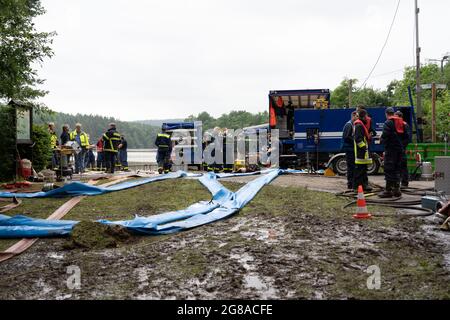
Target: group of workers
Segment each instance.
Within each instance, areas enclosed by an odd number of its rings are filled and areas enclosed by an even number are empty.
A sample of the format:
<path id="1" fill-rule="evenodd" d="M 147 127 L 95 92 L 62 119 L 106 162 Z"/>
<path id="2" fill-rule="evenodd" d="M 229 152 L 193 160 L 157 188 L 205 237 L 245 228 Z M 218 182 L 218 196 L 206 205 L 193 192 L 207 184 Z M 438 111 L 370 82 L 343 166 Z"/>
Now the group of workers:
<path id="1" fill-rule="evenodd" d="M 75 130 L 70 131 L 69 125 L 65 124 L 62 128 L 59 142 L 55 129 L 54 123 L 49 123 L 48 128 L 51 138 L 51 146 L 53 150 L 52 163 L 53 168 L 58 167 L 62 158 L 61 147 L 67 145 L 71 141 L 76 142 L 80 149 L 74 154 L 75 160 L 75 173 L 82 173 L 87 168 L 98 170 L 104 170 L 109 173 L 114 173 L 117 165 L 128 171 L 127 152 L 127 142 L 124 136 L 117 132 L 116 123 L 110 123 L 108 129 L 94 146 L 89 143 L 89 135 L 82 130 L 82 124 L 76 123 Z M 378 195 L 383 198 L 396 197 L 401 196 L 401 186 L 407 187 L 409 182 L 407 163 L 406 149 L 411 140 L 411 134 L 409 126 L 403 119 L 401 111 L 394 112 L 394 108 L 388 107 L 385 112 L 386 118 L 380 139 L 380 143 L 384 145 L 384 170 L 386 185 L 384 192 Z M 362 186 L 364 191 L 368 192 L 373 191 L 369 184 L 367 169 L 372 163 L 369 147 L 372 139 L 378 134 L 373 127 L 372 120 L 365 108 L 361 106 L 351 113 L 351 118 L 345 125 L 343 129 L 343 143 L 342 148 L 346 155 L 347 171 L 347 186 L 349 190 L 357 191 L 358 186 Z M 202 149 L 205 150 L 210 143 L 218 142 L 222 144 L 222 161 L 216 161 L 215 148 L 211 150 L 211 155 L 214 161 L 208 164 L 204 163 L 204 169 L 217 172 L 233 172 L 233 163 L 227 160 L 227 143 L 234 143 L 229 138 L 228 130 L 215 127 L 212 132 L 206 132 L 203 141 Z M 157 136 L 154 144 L 158 147 L 157 156 L 158 169 L 159 173 L 168 173 L 171 168 L 172 141 L 170 133 L 164 129 Z M 93 152 L 95 147 L 97 151 L 97 160 Z M 218 138 L 222 141 L 214 141 Z"/>
<path id="2" fill-rule="evenodd" d="M 75 126 L 75 130 L 71 131 L 68 124 L 63 125 L 61 134 L 59 140 L 56 132 L 54 123 L 50 122 L 48 126 L 51 142 L 51 147 L 53 151 L 52 158 L 52 169 L 65 167 L 68 165 L 71 155 L 62 153 L 62 149 L 71 150 L 75 150 L 70 142 L 76 142 L 79 148 L 74 154 L 75 170 L 75 174 L 82 173 L 88 168 L 94 170 L 105 171 L 108 173 L 114 173 L 117 166 L 120 166 L 124 171 L 128 171 L 127 152 L 127 142 L 124 136 L 117 132 L 115 123 L 110 123 L 107 131 L 100 137 L 95 145 L 91 145 L 89 141 L 89 135 L 82 130 L 82 126 L 79 122 Z M 97 158 L 95 158 L 94 149 L 97 151 Z"/>
<path id="3" fill-rule="evenodd" d="M 399 111 L 395 112 L 393 108 L 389 107 L 385 110 L 386 119 L 380 139 L 380 143 L 384 145 L 384 170 L 386 185 L 385 190 L 378 196 L 382 198 L 401 197 L 401 187 L 407 187 L 409 183 L 409 176 L 407 166 L 407 160 L 406 149 L 411 140 L 411 134 L 409 125 L 403 119 L 403 114 Z M 372 127 L 372 119 L 368 114 L 366 109 L 362 107 L 358 107 L 351 115 L 351 119 L 346 123 L 343 129 L 343 150 L 346 154 L 347 172 L 347 186 L 349 190 L 357 191 L 358 186 L 362 186 L 364 191 L 370 192 L 372 189 L 369 184 L 367 172 L 367 167 L 372 164 L 369 147 L 372 140 L 377 134 L 376 130 Z"/>
<path id="4" fill-rule="evenodd" d="M 218 142 L 217 143 L 222 147 L 217 149 L 222 151 L 222 155 L 217 155 L 218 157 L 216 159 L 216 148 L 211 149 L 211 156 L 214 161 L 209 161 L 210 163 L 203 162 L 203 168 L 205 171 L 209 171 L 231 173 L 233 170 L 233 157 L 229 157 L 227 158 L 227 149 L 230 150 L 228 145 L 234 142 L 233 138 L 228 129 L 229 128 L 222 128 L 216 127 L 211 131 L 206 131 L 202 143 L 202 149 L 205 150 L 210 144 Z M 221 140 L 217 142 L 216 139 Z M 217 160 L 219 159 L 223 161 Z"/>
<path id="5" fill-rule="evenodd" d="M 217 160 L 216 155 L 216 147 L 210 150 L 211 161 L 206 162 L 205 159 L 202 165 L 205 171 L 224 172 L 229 173 L 233 171 L 233 158 L 227 159 L 227 145 L 235 142 L 234 141 L 228 129 L 216 127 L 211 131 L 206 131 L 202 141 L 202 150 L 204 151 L 211 144 L 216 142 L 221 144 L 221 148 L 217 148 L 219 150 L 221 150 L 222 155 L 217 155 L 222 161 Z M 158 134 L 156 138 L 155 143 L 158 149 L 156 158 L 158 165 L 158 173 L 166 173 L 170 171 L 171 167 L 171 162 L 172 144 L 170 132 L 164 128 L 163 128 L 161 133 Z M 221 141 L 216 141 L 217 138 Z"/>

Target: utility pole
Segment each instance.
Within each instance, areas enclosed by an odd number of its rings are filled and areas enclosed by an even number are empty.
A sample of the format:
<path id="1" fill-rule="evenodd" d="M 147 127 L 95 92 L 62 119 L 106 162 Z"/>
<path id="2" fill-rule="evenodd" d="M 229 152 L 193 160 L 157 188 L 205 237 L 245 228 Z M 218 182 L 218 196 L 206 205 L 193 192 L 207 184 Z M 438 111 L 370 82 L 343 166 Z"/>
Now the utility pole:
<path id="1" fill-rule="evenodd" d="M 415 11 L 416 45 L 416 102 L 417 124 L 418 124 L 417 137 L 419 142 L 423 142 L 423 111 L 421 101 L 421 90 L 420 67 L 420 53 L 421 49 L 419 45 L 419 15 L 418 0 L 415 0 Z"/>
<path id="2" fill-rule="evenodd" d="M 432 89 L 432 143 L 436 143 L 436 83 L 434 82 L 433 81 L 431 91 Z"/>
<path id="3" fill-rule="evenodd" d="M 450 58 L 450 54 L 448 53 L 445 55 L 444 55 L 440 61 L 441 61 L 441 73 L 443 77 L 444 75 L 444 61 L 449 59 Z"/>
<path id="4" fill-rule="evenodd" d="M 349 85 L 348 100 L 348 107 L 351 108 L 352 90 L 353 80 L 351 79 L 349 79 Z"/>

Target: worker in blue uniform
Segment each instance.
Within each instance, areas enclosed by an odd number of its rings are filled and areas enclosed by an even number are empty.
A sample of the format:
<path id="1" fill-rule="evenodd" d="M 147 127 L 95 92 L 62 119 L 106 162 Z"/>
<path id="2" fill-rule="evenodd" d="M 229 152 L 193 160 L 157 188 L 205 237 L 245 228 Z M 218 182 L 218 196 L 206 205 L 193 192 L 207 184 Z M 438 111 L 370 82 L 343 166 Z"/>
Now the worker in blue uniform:
<path id="1" fill-rule="evenodd" d="M 358 119 L 358 115 L 357 111 L 353 111 L 351 115 L 351 119 L 344 125 L 342 139 L 342 145 L 341 149 L 345 154 L 346 161 L 347 167 L 347 187 L 350 191 L 354 189 L 353 185 L 353 181 L 355 165 L 355 156 L 353 136 L 353 130 L 354 120 Z"/>
<path id="2" fill-rule="evenodd" d="M 115 166 L 118 149 L 121 140 L 120 138 L 121 136 L 119 132 L 117 132 L 115 123 L 109 123 L 109 129 L 104 133 L 103 138 L 103 149 L 106 165 L 106 172 L 113 174 L 115 170 Z"/>
<path id="3" fill-rule="evenodd" d="M 386 185 L 384 192 L 378 195 L 381 198 L 400 197 L 401 195 L 400 185 L 401 177 L 401 165 L 404 152 L 404 149 L 401 138 L 405 131 L 404 120 L 396 116 L 393 108 L 390 107 L 385 110 L 386 119 L 380 141 L 384 146 L 384 169 Z"/>
<path id="4" fill-rule="evenodd" d="M 222 137 L 223 141 L 222 145 L 223 151 L 223 172 L 227 173 L 231 173 L 233 170 L 234 156 L 232 153 L 234 151 L 233 144 L 233 137 L 227 128 L 222 129 Z M 228 162 L 227 157 L 230 158 Z M 227 153 L 231 152 L 231 154 L 231 155 Z"/>
<path id="5" fill-rule="evenodd" d="M 404 187 L 408 187 L 409 183 L 409 174 L 407 164 L 407 146 L 412 142 L 411 133 L 411 129 L 409 125 L 403 120 L 404 128 L 405 128 L 404 133 L 400 135 L 401 142 L 403 147 L 403 150 L 401 166 L 401 186 Z M 403 114 L 400 110 L 394 113 L 398 118 L 404 119 Z"/>
<path id="6" fill-rule="evenodd" d="M 157 155 L 158 171 L 160 174 L 169 172 L 171 167 L 170 160 L 170 156 L 172 151 L 172 147 L 171 136 L 167 133 L 166 129 L 163 128 L 161 133 L 158 134 L 154 144 L 158 147 Z"/>
<path id="7" fill-rule="evenodd" d="M 358 112 L 358 119 L 354 120 L 353 133 L 354 147 L 355 161 L 355 165 L 353 181 L 353 187 L 355 191 L 357 191 L 358 186 L 362 185 L 364 191 L 373 191 L 369 184 L 367 173 L 367 166 L 372 164 L 372 160 L 369 155 L 369 145 L 372 137 L 368 130 L 366 121 L 367 111 L 364 109 L 360 109 Z"/>
<path id="8" fill-rule="evenodd" d="M 128 144 L 127 146 L 127 141 L 123 135 L 121 137 L 121 141 L 119 145 L 119 160 L 123 171 L 129 171 L 128 163 L 127 158 L 127 150 Z"/>

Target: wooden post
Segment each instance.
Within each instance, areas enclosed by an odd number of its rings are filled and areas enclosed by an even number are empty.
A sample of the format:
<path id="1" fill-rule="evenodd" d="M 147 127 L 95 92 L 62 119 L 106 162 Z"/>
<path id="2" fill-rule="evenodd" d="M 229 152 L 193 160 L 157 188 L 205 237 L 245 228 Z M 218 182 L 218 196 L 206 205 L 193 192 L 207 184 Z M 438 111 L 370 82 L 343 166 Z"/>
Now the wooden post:
<path id="1" fill-rule="evenodd" d="M 348 107 L 351 108 L 352 100 L 352 92 L 353 80 L 351 79 L 349 79 L 349 85 L 348 100 Z"/>

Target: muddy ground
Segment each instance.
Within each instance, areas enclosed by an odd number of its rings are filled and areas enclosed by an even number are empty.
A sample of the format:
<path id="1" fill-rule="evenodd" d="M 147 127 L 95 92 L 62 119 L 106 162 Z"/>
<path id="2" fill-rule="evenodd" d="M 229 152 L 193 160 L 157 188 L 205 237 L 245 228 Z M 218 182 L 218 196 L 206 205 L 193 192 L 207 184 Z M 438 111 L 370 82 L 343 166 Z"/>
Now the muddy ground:
<path id="1" fill-rule="evenodd" d="M 450 261 L 449 234 L 438 230 L 438 225 L 427 218 L 386 217 L 363 221 L 353 219 L 354 208 L 342 210 L 346 201 L 330 193 L 313 191 L 314 187 L 322 190 L 337 191 L 345 187 L 345 180 L 338 178 L 283 176 L 264 189 L 243 210 L 229 219 L 173 235 L 152 237 L 136 237 L 111 249 L 67 249 L 67 239 L 42 239 L 24 254 L 0 264 L 0 299 L 254 299 L 258 298 L 295 299 L 450 299 Z M 70 219 L 90 218 L 130 218 L 130 213 L 148 215 L 184 207 L 199 199 L 208 200 L 208 194 L 196 180 L 183 180 L 159 182 L 110 195 L 86 198 L 65 218 Z M 380 289 L 368 289 L 367 282 L 371 274 L 366 272 L 370 265 L 380 269 Z M 69 289 L 67 284 L 72 266 L 80 267 L 81 281 L 79 289 Z M 40 199 L 41 207 L 50 213 L 62 200 Z M 228 188 L 235 190 L 252 177 L 223 182 Z M 22 208 L 28 214 L 37 216 L 34 202 L 27 201 Z M 369 207 L 372 212 L 396 213 L 389 209 Z M 111 198 L 120 202 L 119 209 L 111 205 Z"/>

